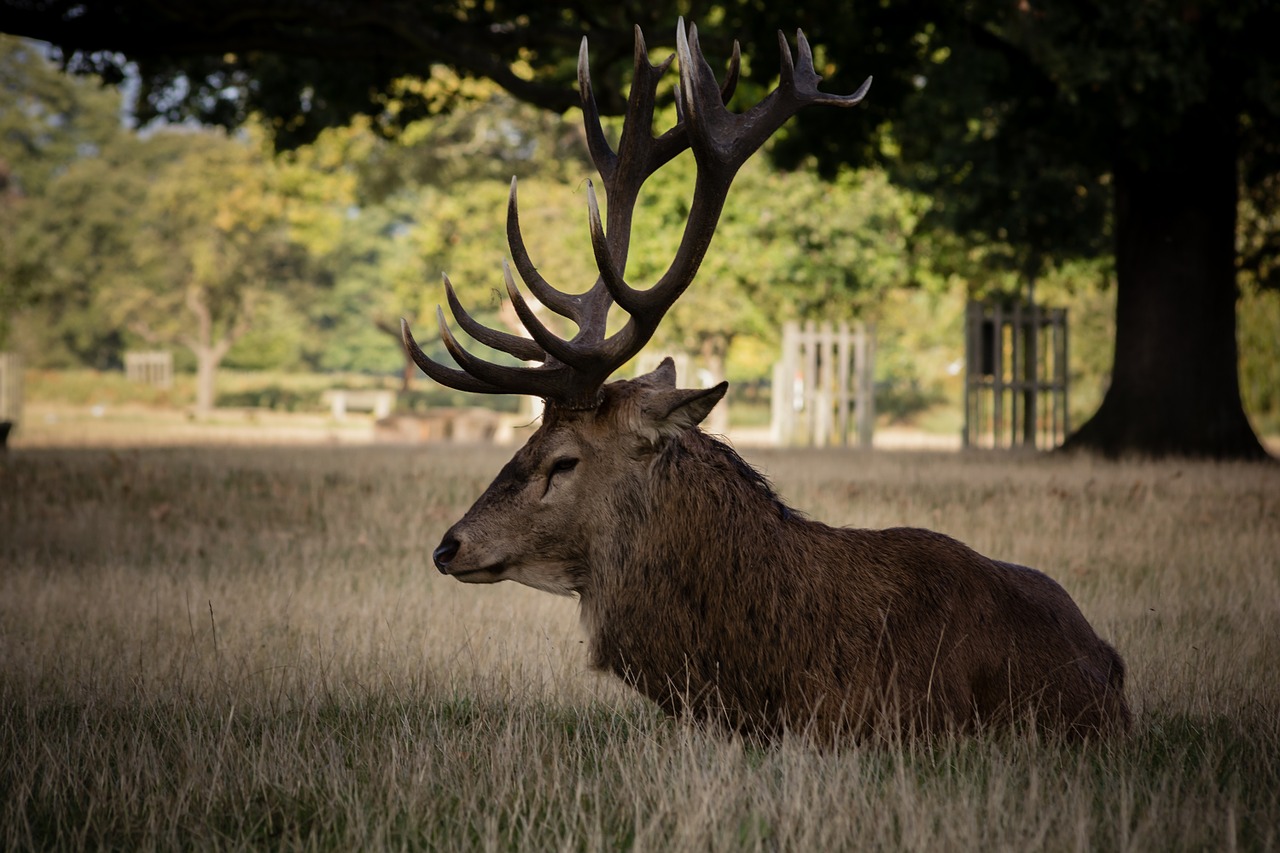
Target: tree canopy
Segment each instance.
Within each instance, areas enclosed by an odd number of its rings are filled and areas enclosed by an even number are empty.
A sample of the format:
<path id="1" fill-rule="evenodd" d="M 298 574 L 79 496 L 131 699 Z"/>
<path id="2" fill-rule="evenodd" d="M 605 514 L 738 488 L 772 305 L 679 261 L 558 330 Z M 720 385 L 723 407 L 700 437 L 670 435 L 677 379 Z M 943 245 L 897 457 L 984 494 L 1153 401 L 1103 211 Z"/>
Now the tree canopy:
<path id="1" fill-rule="evenodd" d="M 449 113 L 411 124 L 393 141 L 381 139 L 364 119 L 322 132 L 311 144 L 269 157 L 259 125 L 249 124 L 232 135 L 191 126 L 163 127 L 141 134 L 118 127 L 100 146 L 82 147 L 37 194 L 21 197 L 22 214 L 7 231 L 12 272 L 0 278 L 0 294 L 20 308 L 0 315 L 0 322 L 19 328 L 20 345 L 36 364 L 117 365 L 125 347 L 167 345 L 190 351 L 184 363 L 202 365 L 207 406 L 209 376 L 219 362 L 238 367 L 389 371 L 400 361 L 397 317 L 404 315 L 430 330 L 442 292 L 439 273 L 448 272 L 464 302 L 490 325 L 515 322 L 503 294 L 504 224 L 509 175 L 520 176 L 524 229 L 541 271 L 568 291 L 586 290 L 596 275 L 586 224 L 585 179 L 590 173 L 577 116 L 560 117 L 519 102 L 490 84 L 480 85 Z M 688 294 L 660 329 L 658 345 L 697 353 L 719 375 L 737 365 L 737 377 L 768 375 L 768 361 L 755 354 L 773 350 L 781 318 L 875 316 L 884 294 L 910 278 L 929 278 L 911 243 L 922 200 L 896 189 L 877 170 L 823 182 L 811 169 L 786 172 L 757 157 L 744 167 L 717 239 L 718 246 L 702 272 L 707 285 Z M 688 154 L 655 175 L 643 193 L 629 275 L 643 285 L 661 275 L 683 229 L 694 173 Z M 14 150 L 14 175 L 42 173 L 56 152 Z M 71 100 L 101 95 L 94 81 L 67 79 Z"/>
<path id="2" fill-rule="evenodd" d="M 1268 0 L 1235 3 L 975 2 L 860 2 L 821 0 L 763 7 L 754 2 L 561 4 L 394 2 L 366 4 L 304 0 L 263 5 L 231 0 L 171 5 L 163 17 L 141 0 L 86 5 L 58 0 L 0 0 L 5 29 L 54 43 L 68 68 L 116 80 L 137 73 L 140 117 L 186 118 L 233 128 L 260 114 L 285 149 L 316 138 L 322 129 L 363 116 L 373 130 L 392 134 L 426 114 L 447 113 L 466 99 L 469 79 L 493 79 L 516 97 L 558 112 L 577 102 L 571 86 L 579 40 L 589 37 L 597 94 L 606 113 L 622 109 L 631 52 L 631 25 L 641 24 L 651 45 L 669 43 L 678 12 L 696 19 L 709 55 L 727 57 L 731 38 L 742 38 L 746 64 L 742 98 L 751 101 L 777 74 L 776 28 L 803 27 L 815 45 L 829 91 L 851 91 L 866 73 L 877 78 L 865 110 L 803 113 L 773 151 L 783 163 L 814 155 L 828 177 L 850 166 L 881 164 L 895 181 L 930 199 L 918 233 L 941 227 L 982 249 L 986 264 L 1013 270 L 1025 290 L 1054 267 L 1074 259 L 1114 255 L 1118 291 L 1115 359 L 1110 392 L 1073 443 L 1109 452 L 1257 457 L 1263 453 L 1240 407 L 1235 311 L 1240 278 L 1251 287 L 1277 287 L 1277 177 L 1280 165 L 1280 60 L 1269 41 L 1280 26 L 1280 8 Z M 403 85 L 407 76 L 434 82 L 416 89 Z"/>

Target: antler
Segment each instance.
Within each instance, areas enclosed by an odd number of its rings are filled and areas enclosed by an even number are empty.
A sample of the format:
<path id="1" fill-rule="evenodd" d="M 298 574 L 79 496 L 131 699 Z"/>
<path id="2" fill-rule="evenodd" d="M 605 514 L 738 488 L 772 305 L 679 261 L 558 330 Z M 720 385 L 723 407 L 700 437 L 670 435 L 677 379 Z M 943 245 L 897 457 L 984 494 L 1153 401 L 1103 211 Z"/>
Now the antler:
<path id="1" fill-rule="evenodd" d="M 741 54 L 736 40 L 725 83 L 720 85 L 701 51 L 695 25 L 686 31 L 682 17 L 677 25 L 677 54 L 656 65 L 650 64 L 642 32 L 635 28 L 634 78 L 617 152 L 606 141 L 589 76 L 586 38 L 580 45 L 578 72 L 588 149 L 608 194 L 607 225 L 601 222 L 594 186 L 588 181 L 587 194 L 592 245 L 600 276 L 590 290 L 580 294 L 564 293 L 548 284 L 532 263 L 520 232 L 516 185 L 513 178 L 508 203 L 507 238 L 516 270 L 532 294 L 550 310 L 576 323 L 579 332 L 568 341 L 553 334 L 533 313 L 504 262 L 505 283 L 513 306 L 532 340 L 487 328 L 473 319 L 460 304 L 446 275 L 444 279 L 447 300 L 457 323 L 477 341 L 523 360 L 542 362 L 537 367 L 515 367 L 489 363 L 470 354 L 456 341 L 440 308 L 436 308 L 442 342 L 461 370 L 438 364 L 423 353 L 402 319 L 403 344 L 424 372 L 439 383 L 467 392 L 536 394 L 564 408 L 589 409 L 598 405 L 600 389 L 611 373 L 641 350 L 654 334 L 663 316 L 691 283 L 710 244 L 732 180 L 743 163 L 798 110 L 810 104 L 853 106 L 863 99 L 871 83 L 870 77 L 850 96 L 820 93 L 811 50 L 803 33 L 797 30 L 798 66 L 783 33 L 778 32 L 782 61 L 779 86 L 745 114 L 733 114 L 725 107 L 737 84 Z M 691 210 L 673 261 L 657 283 L 646 290 L 636 290 L 624 280 L 633 213 L 639 190 L 648 177 L 688 147 L 692 149 L 697 167 Z M 680 83 L 676 93 L 678 122 L 657 138 L 651 132 L 658 82 L 678 54 Z M 612 336 L 606 334 L 607 315 L 614 302 L 631 316 L 627 324 Z"/>

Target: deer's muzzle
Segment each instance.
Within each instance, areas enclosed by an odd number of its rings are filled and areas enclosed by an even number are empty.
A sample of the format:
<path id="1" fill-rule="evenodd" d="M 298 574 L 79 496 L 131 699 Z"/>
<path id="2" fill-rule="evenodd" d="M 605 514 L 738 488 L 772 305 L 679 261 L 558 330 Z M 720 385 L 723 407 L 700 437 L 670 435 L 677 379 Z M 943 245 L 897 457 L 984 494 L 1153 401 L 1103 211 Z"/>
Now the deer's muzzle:
<path id="1" fill-rule="evenodd" d="M 442 574 L 449 574 L 448 568 L 450 564 L 457 555 L 461 547 L 460 542 L 451 531 L 446 533 L 440 544 L 433 552 L 433 562 Z"/>

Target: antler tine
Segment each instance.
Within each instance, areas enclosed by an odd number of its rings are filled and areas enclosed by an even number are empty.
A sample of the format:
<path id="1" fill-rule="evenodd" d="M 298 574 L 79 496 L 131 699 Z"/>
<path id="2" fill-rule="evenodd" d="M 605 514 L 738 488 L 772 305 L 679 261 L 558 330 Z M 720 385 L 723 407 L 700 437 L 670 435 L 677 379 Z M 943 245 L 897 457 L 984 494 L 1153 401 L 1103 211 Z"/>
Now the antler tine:
<path id="1" fill-rule="evenodd" d="M 580 96 L 582 104 L 584 127 L 589 153 L 600 174 L 607 180 L 611 179 L 617 160 L 617 156 L 608 143 L 601 124 L 601 118 L 590 79 L 587 36 L 581 39 L 577 68 Z M 637 65 L 644 50 L 643 38 L 637 25 L 636 29 L 636 45 Z"/>
<path id="2" fill-rule="evenodd" d="M 820 92 L 811 47 L 799 30 L 795 57 L 781 32 L 780 85 L 747 113 L 734 116 L 726 108 L 740 77 L 740 47 L 735 40 L 725 82 L 719 84 L 699 45 L 697 28 L 678 20 L 676 53 L 657 65 L 650 63 L 642 32 L 635 29 L 634 76 L 617 151 L 610 146 L 603 129 L 590 78 L 586 38 L 579 48 L 578 74 L 588 147 L 608 193 L 607 231 L 602 221 L 593 183 L 588 182 L 587 195 L 592 247 L 600 274 L 593 288 L 582 294 L 567 294 L 551 286 L 538 272 L 527 251 L 520 228 L 515 179 L 508 199 L 507 236 L 514 266 L 533 295 L 554 312 L 577 323 L 578 333 L 569 341 L 554 335 L 533 313 L 504 262 L 504 279 L 514 308 L 533 341 L 485 328 L 463 310 L 446 276 L 446 295 L 459 325 L 477 340 L 525 360 L 542 360 L 539 367 L 511 367 L 485 362 L 461 348 L 438 309 L 441 340 L 461 370 L 441 366 L 423 354 L 404 323 L 405 346 L 425 373 L 445 385 L 471 392 L 537 394 L 565 408 L 593 408 L 609 375 L 649 341 L 666 312 L 694 278 L 710 244 L 732 180 L 743 163 L 793 114 L 810 103 L 851 106 L 861 101 L 870 86 L 870 77 L 853 95 L 841 96 Z M 646 178 L 686 148 L 692 148 L 698 169 L 689 216 L 674 259 L 655 286 L 637 291 L 623 280 L 635 203 Z M 676 57 L 680 62 L 676 125 L 655 139 L 652 126 L 659 79 Z M 606 337 L 607 314 L 614 303 L 631 316 L 620 332 Z"/>
<path id="3" fill-rule="evenodd" d="M 720 101 L 707 95 L 714 76 L 699 47 L 696 27 L 690 25 L 688 35 L 677 32 L 677 48 L 680 54 L 685 113 L 689 116 L 691 146 L 701 163 L 722 164 L 724 175 L 731 179 L 741 165 L 783 124 L 803 107 L 814 104 L 848 107 L 861 103 L 872 83 L 869 76 L 854 94 L 841 96 L 820 92 L 817 87 L 821 79 L 814 67 L 812 51 L 802 31 L 797 30 L 797 46 L 800 62 L 796 64 L 785 35 L 779 30 L 780 64 L 779 86 L 747 112 L 736 115 L 729 113 Z"/>
<path id="4" fill-rule="evenodd" d="M 562 292 L 550 285 L 538 272 L 527 251 L 520 228 L 517 198 L 517 181 L 514 176 L 511 182 L 508 201 L 507 230 L 507 239 L 513 262 L 522 279 L 537 299 L 550 310 L 559 315 L 578 322 L 581 314 L 579 298 Z"/>
<path id="5" fill-rule="evenodd" d="M 795 88 L 795 66 L 790 46 L 782 30 L 777 30 L 777 37 L 779 48 L 780 66 L 778 91 L 785 93 Z M 805 41 L 804 48 L 809 47 Z M 801 48 L 802 55 L 805 50 Z M 810 68 L 812 63 L 810 56 Z"/>
<path id="6" fill-rule="evenodd" d="M 804 69 L 813 69 L 816 76 L 816 72 L 811 47 L 801 28 L 797 28 L 796 34 L 797 38 L 797 51 L 801 68 Z M 789 46 L 784 46 L 781 52 L 790 53 Z M 783 33 L 779 30 L 779 37 Z"/>
<path id="7" fill-rule="evenodd" d="M 840 106 L 852 106 L 861 102 L 869 91 L 873 78 L 869 75 L 855 92 L 849 95 L 837 95 L 821 92 L 816 88 L 823 78 L 816 71 L 812 52 L 809 42 L 801 29 L 797 29 L 796 34 L 798 51 L 800 60 L 798 68 L 803 78 L 804 91 L 800 91 L 800 83 L 796 85 L 797 95 L 803 99 L 800 107 L 812 104 Z M 782 33 L 779 30 L 779 39 L 783 54 L 789 56 L 790 50 Z"/>
<path id="8" fill-rule="evenodd" d="M 727 105 L 735 92 L 740 78 L 740 67 L 741 55 L 739 42 L 735 39 L 733 43 L 731 56 L 725 80 L 721 87 L 721 102 Z"/>
<path id="9" fill-rule="evenodd" d="M 503 269 L 506 288 L 514 309 L 521 322 L 537 344 L 548 354 L 562 363 L 575 366 L 582 363 L 583 353 L 573 347 L 571 343 L 556 336 L 538 319 L 518 289 L 511 274 L 509 265 L 504 260 Z"/>
<path id="10" fill-rule="evenodd" d="M 503 390 L 468 374 L 461 370 L 440 365 L 425 354 L 418 345 L 412 334 L 407 319 L 401 318 L 402 340 L 407 352 L 424 373 L 437 382 L 448 387 L 467 392 L 478 393 L 503 393 Z"/>
<path id="11" fill-rule="evenodd" d="M 696 25 L 690 25 L 686 31 L 681 18 L 676 32 L 677 54 L 680 59 L 679 73 L 686 123 L 691 127 L 697 126 L 701 117 L 702 105 L 699 100 L 703 87 L 709 82 L 714 84 L 714 74 L 702 53 L 698 41 Z M 697 48 L 697 57 L 694 56 L 694 48 Z"/>
<path id="12" fill-rule="evenodd" d="M 563 367 L 555 365 L 533 368 L 512 367 L 491 363 L 470 354 L 460 345 L 449 328 L 441 308 L 437 307 L 437 316 L 441 339 L 450 355 L 457 363 L 464 373 L 481 381 L 494 390 L 487 393 L 511 393 L 532 394 L 545 397 L 554 395 L 564 383 L 557 380 L 556 376 L 562 376 Z M 423 359 L 432 362 L 424 354 Z"/>
<path id="13" fill-rule="evenodd" d="M 592 182 L 587 181 L 587 191 L 590 234 L 594 255 L 601 278 L 611 297 L 622 309 L 633 315 L 640 307 L 634 300 L 635 291 L 628 286 L 615 266 L 600 217 L 597 199 Z"/>
<path id="14" fill-rule="evenodd" d="M 870 79 L 851 96 L 827 95 L 816 90 L 820 79 L 813 67 L 812 52 L 801 32 L 798 37 L 801 62 L 797 73 L 789 47 L 780 32 L 781 66 L 779 86 L 748 112 L 736 115 L 725 109 L 715 75 L 700 48 L 696 26 L 690 25 L 686 33 L 682 20 L 677 30 L 677 51 L 680 59 L 681 97 L 690 146 L 698 163 L 698 177 L 686 227 L 672 264 L 655 285 L 646 291 L 631 291 L 630 300 L 637 308 L 631 312 L 641 330 L 657 326 L 651 315 L 660 318 L 691 282 L 711 241 L 729 186 L 740 167 L 784 123 L 801 108 L 813 102 L 850 107 L 861 101 L 870 85 Z"/>
<path id="15" fill-rule="evenodd" d="M 477 321 L 468 314 L 457 297 L 451 282 L 445 273 L 443 279 L 448 303 L 451 311 L 459 325 L 473 338 L 483 344 L 511 355 L 523 361 L 546 361 L 547 353 L 531 340 L 487 327 Z"/>

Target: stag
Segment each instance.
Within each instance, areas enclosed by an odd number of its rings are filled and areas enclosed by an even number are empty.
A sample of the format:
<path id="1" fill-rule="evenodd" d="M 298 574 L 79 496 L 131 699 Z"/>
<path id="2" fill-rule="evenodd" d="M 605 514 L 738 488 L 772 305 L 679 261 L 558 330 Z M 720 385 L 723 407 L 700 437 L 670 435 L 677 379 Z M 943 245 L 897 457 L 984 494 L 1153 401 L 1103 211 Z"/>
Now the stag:
<path id="1" fill-rule="evenodd" d="M 679 22 L 676 55 L 654 66 L 637 27 L 634 80 L 616 152 L 606 139 L 592 92 L 584 38 L 577 65 L 589 150 L 607 191 L 607 227 L 602 222 L 593 186 L 587 185 L 590 234 L 599 276 L 591 288 L 577 295 L 553 288 L 535 269 L 521 235 L 514 179 L 509 196 L 507 236 L 515 268 L 538 301 L 579 328 L 571 339 L 555 336 L 533 313 L 504 263 L 506 288 L 529 338 L 489 329 L 466 313 L 445 275 L 445 294 L 457 323 L 476 340 L 537 366 L 509 366 L 481 360 L 460 346 L 439 308 L 440 335 L 457 368 L 437 363 L 423 353 L 404 323 L 404 346 L 426 374 L 446 386 L 470 392 L 537 395 L 547 401 L 541 425 L 433 552 L 438 571 L 470 584 L 513 580 L 547 592 L 578 596 L 593 667 L 616 674 L 669 713 L 723 725 L 752 737 L 769 738 L 791 729 L 829 740 L 893 731 L 973 730 L 1031 720 L 1043 730 L 1082 738 L 1127 728 L 1122 659 L 1097 634 L 1064 589 L 1040 571 L 987 558 L 945 535 L 922 529 L 839 529 L 805 518 L 782 502 L 766 480 L 730 448 L 698 427 L 728 388 L 680 390 L 670 360 L 640 378 L 608 382 L 610 375 L 639 351 L 699 270 L 736 171 L 790 116 L 811 103 L 847 107 L 862 101 L 871 80 L 847 97 L 822 93 L 804 33 L 797 33 L 797 61 L 782 33 L 779 86 L 745 114 L 727 110 L 739 70 L 737 44 L 722 86 L 702 54 L 695 28 Z M 690 213 L 674 259 L 655 285 L 639 290 L 624 280 L 633 209 L 643 181 L 684 149 L 692 149 L 697 171 Z M 678 56 L 677 123 L 657 137 L 651 132 L 658 80 Z M 606 316 L 615 302 L 629 317 L 621 329 L 607 335 Z"/>

